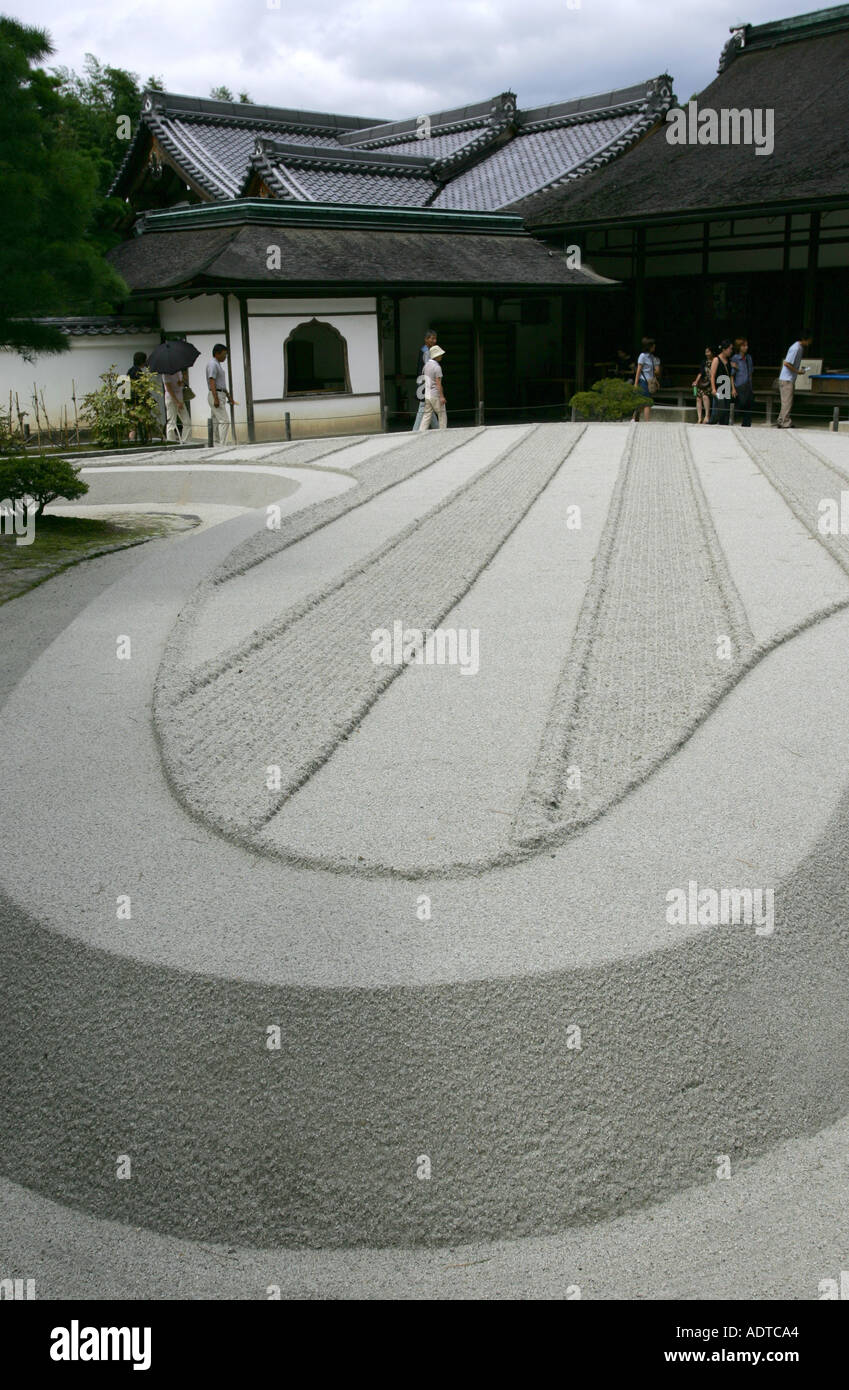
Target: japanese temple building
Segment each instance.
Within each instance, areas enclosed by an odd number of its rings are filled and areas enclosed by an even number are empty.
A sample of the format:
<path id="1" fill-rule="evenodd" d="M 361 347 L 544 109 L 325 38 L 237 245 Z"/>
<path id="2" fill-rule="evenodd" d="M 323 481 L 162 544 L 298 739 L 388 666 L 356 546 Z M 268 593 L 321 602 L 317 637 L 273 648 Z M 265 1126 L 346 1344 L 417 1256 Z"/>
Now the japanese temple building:
<path id="1" fill-rule="evenodd" d="M 586 295 L 606 297 L 616 287 L 581 263 L 580 249 L 548 247 L 530 236 L 510 205 L 568 173 L 583 174 L 620 154 L 652 128 L 674 100 L 670 80 L 662 76 L 623 91 L 522 111 L 511 92 L 473 106 L 392 123 L 147 93 L 141 124 L 114 186 L 136 217 L 130 236 L 113 254 L 114 263 L 133 290 L 134 301 L 170 335 L 185 334 L 207 355 L 214 341 L 227 342 L 237 406 L 235 418 L 251 439 L 278 436 L 287 414 L 299 433 L 408 427 L 415 410 L 415 365 L 424 330 L 434 324 L 443 347 L 452 421 L 490 420 L 561 417 L 574 385 L 576 356 L 581 357 Z"/>
<path id="2" fill-rule="evenodd" d="M 631 349 L 645 332 L 655 337 L 667 370 L 685 381 L 705 344 L 747 333 L 759 372 L 755 384 L 766 387 L 786 349 L 805 325 L 814 329 L 814 355 L 835 371 L 849 368 L 849 4 L 797 17 L 735 30 L 722 55 L 716 80 L 696 98 L 699 110 L 774 112 L 774 148 L 768 156 L 747 145 L 670 144 L 666 121 L 613 162 L 582 180 L 567 179 L 515 205 L 530 230 L 554 246 L 580 242 L 589 265 L 622 284 L 624 292 L 604 300 L 604 314 L 590 316 L 587 333 L 588 362 L 609 359 L 613 342 Z"/>
<path id="3" fill-rule="evenodd" d="M 667 73 L 618 91 L 524 110 L 510 91 L 473 106 L 390 121 L 207 100 L 150 91 L 112 192 L 125 200 L 124 239 L 109 255 L 130 288 L 130 299 L 111 320 L 68 320 L 75 363 L 85 362 L 83 391 L 97 384 L 93 371 L 165 336 L 187 336 L 202 353 L 193 372 L 196 438 L 205 436 L 206 394 L 202 368 L 215 341 L 227 344 L 238 439 L 280 438 L 288 415 L 294 433 L 337 433 L 408 427 L 415 407 L 415 363 L 423 331 L 433 324 L 445 349 L 446 391 L 453 423 L 491 422 L 562 417 L 570 393 L 600 376 L 619 346 L 632 354 L 644 332 L 656 337 L 667 384 L 686 385 L 707 342 L 748 334 L 763 388 L 804 323 L 814 327 L 816 353 L 832 369 L 849 366 L 849 150 L 846 139 L 849 4 L 778 22 L 736 29 L 722 54 L 717 78 L 695 99 L 679 104 Z M 738 141 L 752 112 L 769 117 L 773 143 L 671 143 L 672 121 L 701 110 L 731 113 Z M 68 360 L 39 358 L 37 375 L 50 378 L 60 396 Z M 32 384 L 33 368 L 23 363 L 20 380 Z"/>

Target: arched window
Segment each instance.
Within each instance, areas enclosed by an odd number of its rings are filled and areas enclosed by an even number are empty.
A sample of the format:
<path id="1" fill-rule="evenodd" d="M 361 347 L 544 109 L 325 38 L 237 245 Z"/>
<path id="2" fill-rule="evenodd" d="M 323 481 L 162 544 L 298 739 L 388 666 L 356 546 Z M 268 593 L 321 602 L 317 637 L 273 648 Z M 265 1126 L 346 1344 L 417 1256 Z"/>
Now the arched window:
<path id="1" fill-rule="evenodd" d="M 309 322 L 295 328 L 284 345 L 285 385 L 285 397 L 318 394 L 351 394 L 346 340 L 336 328 L 314 318 Z"/>

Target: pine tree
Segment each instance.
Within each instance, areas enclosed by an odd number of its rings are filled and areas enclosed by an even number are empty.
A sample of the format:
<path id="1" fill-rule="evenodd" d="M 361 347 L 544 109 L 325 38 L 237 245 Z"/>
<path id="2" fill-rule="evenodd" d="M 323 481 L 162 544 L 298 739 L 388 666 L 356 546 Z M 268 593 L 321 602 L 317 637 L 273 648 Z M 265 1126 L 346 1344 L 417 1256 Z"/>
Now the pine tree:
<path id="1" fill-rule="evenodd" d="M 46 73 L 38 64 L 53 51 L 47 33 L 0 15 L 0 327 L 0 344 L 26 354 L 67 350 L 68 338 L 52 326 L 33 322 L 40 316 L 79 312 L 107 312 L 129 293 L 124 283 L 104 259 L 91 234 L 99 196 L 99 168 L 89 154 L 74 148 L 69 140 L 60 78 Z"/>

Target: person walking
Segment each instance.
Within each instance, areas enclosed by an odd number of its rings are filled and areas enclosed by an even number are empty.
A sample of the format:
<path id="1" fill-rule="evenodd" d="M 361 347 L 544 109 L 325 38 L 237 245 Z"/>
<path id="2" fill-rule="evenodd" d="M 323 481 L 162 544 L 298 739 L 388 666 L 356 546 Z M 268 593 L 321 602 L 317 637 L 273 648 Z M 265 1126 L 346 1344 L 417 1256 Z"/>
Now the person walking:
<path id="1" fill-rule="evenodd" d="M 711 368 L 711 390 L 713 401 L 713 407 L 710 424 L 729 425 L 731 400 L 737 396 L 729 363 L 733 346 L 731 339 L 725 339 L 720 343 L 718 355 L 714 358 Z"/>
<path id="2" fill-rule="evenodd" d="M 706 346 L 704 350 L 703 363 L 692 383 L 696 398 L 697 424 L 709 424 L 710 420 L 712 399 L 711 388 L 711 371 L 714 354 L 711 347 Z"/>
<path id="3" fill-rule="evenodd" d="M 643 411 L 643 421 L 649 421 L 654 396 L 659 388 L 660 373 L 661 369 L 660 360 L 655 354 L 655 339 L 644 337 L 642 341 L 642 350 L 638 358 L 634 381 L 634 387 L 647 399 Z M 633 418 L 638 419 L 639 406 Z"/>
<path id="4" fill-rule="evenodd" d="M 438 341 L 436 331 L 429 327 L 424 336 L 424 344 L 419 350 L 416 382 L 419 404 L 413 427 L 413 432 L 417 432 L 420 428 L 424 410 L 426 394 L 425 389 L 425 368 L 430 359 L 430 350 Z M 431 423 L 436 425 L 436 420 L 431 416 Z"/>
<path id="5" fill-rule="evenodd" d="M 731 367 L 737 399 L 735 413 L 735 422 L 745 427 L 750 427 L 754 402 L 753 383 L 753 361 L 748 349 L 748 340 L 744 337 L 735 340 L 735 351 L 731 358 Z"/>
<path id="6" fill-rule="evenodd" d="M 185 444 L 191 435 L 191 420 L 184 399 L 185 383 L 183 370 L 171 374 L 161 373 L 166 407 L 166 440 L 170 442 Z M 182 435 L 178 429 L 178 419 L 182 427 Z"/>
<path id="7" fill-rule="evenodd" d="M 209 390 L 208 396 L 213 422 L 213 443 L 224 446 L 227 442 L 230 424 L 227 410 L 221 398 L 226 397 L 232 405 L 238 404 L 230 395 L 226 385 L 226 376 L 223 365 L 227 357 L 227 350 L 225 345 L 219 343 L 214 345 L 211 358 L 206 367 L 205 376 Z"/>
<path id="8" fill-rule="evenodd" d="M 441 347 L 434 345 L 429 349 L 429 359 L 424 368 L 425 397 L 422 418 L 418 432 L 425 432 L 430 428 L 433 415 L 437 415 L 440 429 L 447 429 L 446 400 L 443 389 L 443 373 L 441 361 L 445 354 Z"/>
<path id="9" fill-rule="evenodd" d="M 799 338 L 787 351 L 778 379 L 781 407 L 777 423 L 779 428 L 792 428 L 791 417 L 796 380 L 799 375 L 804 374 L 806 370 L 800 366 L 802 357 L 809 351 L 813 340 L 812 332 L 808 329 L 804 329 Z"/>

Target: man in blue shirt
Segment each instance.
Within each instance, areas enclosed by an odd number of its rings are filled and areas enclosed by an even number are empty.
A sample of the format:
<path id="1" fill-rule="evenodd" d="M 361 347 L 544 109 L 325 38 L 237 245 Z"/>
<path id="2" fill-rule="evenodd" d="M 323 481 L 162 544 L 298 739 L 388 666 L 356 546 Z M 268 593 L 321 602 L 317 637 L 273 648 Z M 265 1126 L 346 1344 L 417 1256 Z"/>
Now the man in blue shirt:
<path id="1" fill-rule="evenodd" d="M 430 350 L 438 341 L 436 332 L 432 328 L 427 330 L 424 337 L 424 344 L 419 351 L 416 382 L 418 402 L 418 409 L 413 428 L 413 432 L 417 432 L 420 427 L 424 411 L 425 397 L 425 386 L 424 367 L 431 360 Z M 432 415 L 430 427 L 438 426 L 438 419 Z"/>
<path id="2" fill-rule="evenodd" d="M 735 422 L 743 426 L 751 426 L 752 408 L 754 403 L 753 386 L 753 362 L 748 350 L 748 340 L 744 337 L 735 341 L 735 352 L 731 359 L 731 365 L 737 396 L 735 407 Z"/>
<path id="3" fill-rule="evenodd" d="M 781 401 L 781 409 L 777 423 L 779 428 L 792 428 L 791 415 L 796 378 L 806 370 L 800 367 L 802 356 L 809 350 L 812 343 L 812 332 L 805 328 L 797 340 L 788 350 L 778 378 Z"/>

